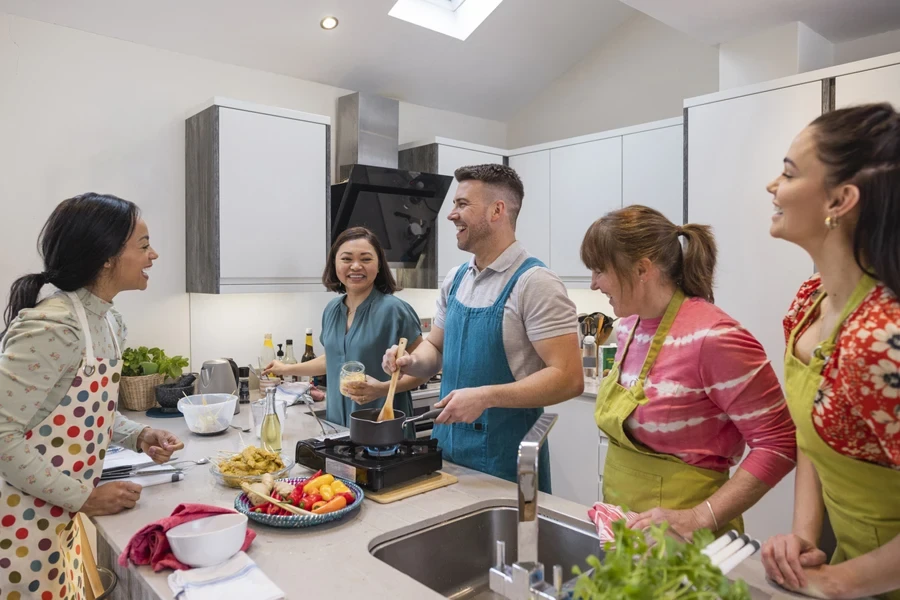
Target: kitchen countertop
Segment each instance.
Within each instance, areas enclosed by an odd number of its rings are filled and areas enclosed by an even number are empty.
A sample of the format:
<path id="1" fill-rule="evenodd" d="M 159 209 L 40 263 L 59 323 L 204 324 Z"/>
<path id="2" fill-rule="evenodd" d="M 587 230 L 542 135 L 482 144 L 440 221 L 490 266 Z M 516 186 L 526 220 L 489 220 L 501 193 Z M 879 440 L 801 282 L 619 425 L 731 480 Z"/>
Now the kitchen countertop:
<path id="1" fill-rule="evenodd" d="M 383 506 L 366 499 L 360 509 L 335 523 L 304 529 L 276 529 L 250 521 L 250 526 L 258 535 L 247 553 L 291 599 L 307 597 L 312 589 L 328 589 L 328 597 L 409 600 L 439 599 L 443 597 L 372 556 L 368 551 L 371 541 L 384 534 L 489 500 L 516 502 L 516 485 L 491 476 L 445 462 L 442 470 L 459 478 L 456 484 Z M 173 597 L 167 583 L 168 570 L 155 574 L 149 566 L 120 568 L 114 561 L 133 534 L 145 524 L 169 515 L 180 502 L 196 502 L 231 508 L 238 491 L 216 484 L 207 464 L 189 468 L 182 482 L 146 487 L 136 508 L 115 515 L 96 518 L 98 564 L 117 570 L 120 581 L 113 598 L 142 599 L 169 599 Z M 231 429 L 221 436 L 201 437 L 190 433 L 181 418 L 161 419 L 147 418 L 143 412 L 125 412 L 129 418 L 154 427 L 167 429 L 184 440 L 185 448 L 176 455 L 184 460 L 213 456 L 220 450 L 238 451 L 243 444 L 258 443 L 253 434 Z M 300 406 L 288 408 L 283 448 L 292 451 L 297 441 L 321 435 L 320 427 Z M 751 558 L 732 572 L 757 588 L 752 592 L 755 600 L 789 597 L 766 584 L 761 564 Z M 586 507 L 557 497 L 540 494 L 539 506 L 586 522 Z M 250 409 L 242 404 L 240 415 L 235 416 L 233 424 L 246 425 Z M 310 471 L 299 465 L 292 470 L 291 476 L 302 476 Z"/>

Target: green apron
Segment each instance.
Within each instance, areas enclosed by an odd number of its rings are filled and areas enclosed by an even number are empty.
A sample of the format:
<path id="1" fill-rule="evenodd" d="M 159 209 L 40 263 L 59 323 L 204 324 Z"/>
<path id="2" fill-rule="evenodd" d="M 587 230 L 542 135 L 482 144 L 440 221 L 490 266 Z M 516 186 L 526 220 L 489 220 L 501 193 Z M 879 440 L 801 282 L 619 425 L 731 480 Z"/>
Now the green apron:
<path id="1" fill-rule="evenodd" d="M 625 422 L 637 407 L 648 402 L 644 389 L 644 384 L 686 296 L 679 289 L 670 302 L 653 339 L 639 376 L 629 390 L 619 383 L 621 367 L 635 334 L 638 323 L 634 325 L 621 358 L 602 382 L 599 388 L 595 412 L 596 424 L 610 440 L 603 475 L 603 498 L 605 502 L 625 507 L 631 511 L 642 512 L 658 507 L 676 510 L 686 510 L 703 503 L 729 480 L 729 473 L 706 469 L 691 465 L 672 455 L 657 453 L 633 441 L 625 430 Z M 743 519 L 739 517 L 728 523 L 724 523 L 717 534 L 733 529 L 743 532 Z"/>
<path id="2" fill-rule="evenodd" d="M 886 544 L 900 533 L 900 471 L 840 454 L 822 439 L 815 428 L 813 421 L 814 402 L 822 382 L 822 371 L 835 348 L 835 341 L 844 322 L 860 305 L 877 283 L 871 278 L 864 275 L 849 299 L 831 336 L 814 352 L 808 366 L 795 357 L 794 348 L 797 336 L 826 294 L 821 295 L 805 317 L 790 334 L 785 357 L 785 376 L 787 403 L 797 430 L 798 449 L 812 462 L 821 481 L 823 498 L 837 542 L 837 548 L 831 560 L 832 565 L 870 552 Z M 891 600 L 900 600 L 900 589 L 879 597 Z"/>

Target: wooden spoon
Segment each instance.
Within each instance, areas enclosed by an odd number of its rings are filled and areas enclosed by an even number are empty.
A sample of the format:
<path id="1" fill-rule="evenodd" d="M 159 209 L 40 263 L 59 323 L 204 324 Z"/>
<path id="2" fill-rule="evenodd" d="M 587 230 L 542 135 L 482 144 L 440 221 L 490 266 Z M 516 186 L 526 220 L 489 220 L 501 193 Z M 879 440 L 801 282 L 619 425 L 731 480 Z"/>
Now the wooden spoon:
<path id="1" fill-rule="evenodd" d="M 392 375 L 389 390 L 384 405 L 376 420 L 380 422 L 394 419 L 393 402 L 397 384 L 400 374 L 400 370 L 396 369 Z M 407 338 L 401 338 L 398 345 L 397 358 L 403 357 L 407 342 Z"/>
<path id="2" fill-rule="evenodd" d="M 253 490 L 249 484 L 245 482 L 242 482 L 241 487 L 248 495 L 252 493 L 267 500 L 272 504 L 295 514 L 302 515 L 313 515 L 316 514 L 287 503 L 281 502 L 270 496 L 265 495 Z"/>

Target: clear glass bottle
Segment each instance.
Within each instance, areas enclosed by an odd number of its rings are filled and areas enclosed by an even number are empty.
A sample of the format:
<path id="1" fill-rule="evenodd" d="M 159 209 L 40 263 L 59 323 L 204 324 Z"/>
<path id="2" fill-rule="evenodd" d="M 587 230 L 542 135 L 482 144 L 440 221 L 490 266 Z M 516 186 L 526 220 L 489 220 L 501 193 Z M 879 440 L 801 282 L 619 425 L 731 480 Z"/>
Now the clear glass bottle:
<path id="1" fill-rule="evenodd" d="M 586 381 L 597 381 L 598 377 L 597 360 L 597 346 L 594 336 L 586 336 L 583 340 L 582 350 L 584 377 Z"/>
<path id="2" fill-rule="evenodd" d="M 284 361 L 284 365 L 294 365 L 298 363 L 294 353 L 293 347 L 293 343 L 292 339 L 286 339 L 286 345 Z M 294 375 L 285 377 L 285 380 L 291 382 L 299 381 L 299 377 Z"/>
<path id="3" fill-rule="evenodd" d="M 266 409 L 260 432 L 260 439 L 263 449 L 280 454 L 282 446 L 282 425 L 276 410 L 275 399 L 276 389 L 273 387 L 266 390 Z"/>

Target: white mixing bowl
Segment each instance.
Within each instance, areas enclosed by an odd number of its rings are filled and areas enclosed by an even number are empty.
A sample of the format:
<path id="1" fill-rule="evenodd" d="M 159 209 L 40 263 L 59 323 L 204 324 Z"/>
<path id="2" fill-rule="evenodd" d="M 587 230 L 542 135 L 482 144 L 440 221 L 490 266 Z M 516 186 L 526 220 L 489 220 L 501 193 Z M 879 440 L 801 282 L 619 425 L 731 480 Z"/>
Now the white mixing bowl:
<path id="1" fill-rule="evenodd" d="M 241 548 L 245 539 L 247 527 L 247 516 L 237 513 L 227 513 L 199 519 L 179 525 L 167 531 L 166 535 L 174 555 L 179 561 L 192 567 L 205 567 L 220 564 L 235 555 Z"/>

